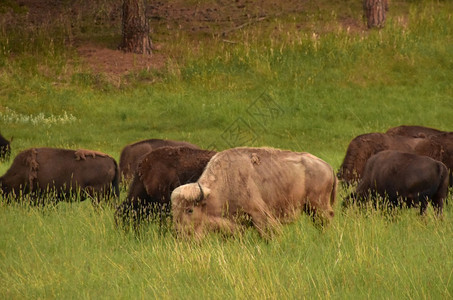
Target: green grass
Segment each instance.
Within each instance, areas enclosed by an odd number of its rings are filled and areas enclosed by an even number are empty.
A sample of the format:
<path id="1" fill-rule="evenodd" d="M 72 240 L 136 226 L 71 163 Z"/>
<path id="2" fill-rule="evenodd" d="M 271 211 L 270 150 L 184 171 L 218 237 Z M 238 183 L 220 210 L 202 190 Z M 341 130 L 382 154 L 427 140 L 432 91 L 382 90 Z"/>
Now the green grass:
<path id="1" fill-rule="evenodd" d="M 423 125 L 451 131 L 453 111 L 453 5 L 448 1 L 395 1 L 385 28 L 379 31 L 348 30 L 340 24 L 344 16 L 360 18 L 360 12 L 340 9 L 338 2 L 323 1 L 318 8 L 301 15 L 270 18 L 230 33 L 227 43 L 217 36 L 194 39 L 186 32 L 157 35 L 156 39 L 168 39 L 164 45 L 169 58 L 165 68 L 158 71 L 132 73 L 120 79 L 120 84 L 112 84 L 106 75 L 92 73 L 81 64 L 76 52 L 59 37 L 77 34 L 82 40 L 99 39 L 110 45 L 117 30 L 90 26 L 84 15 L 73 28 L 65 18 L 42 29 L 24 26 L 10 27 L 5 19 L 0 24 L 0 131 L 7 138 L 13 137 L 13 156 L 29 147 L 46 146 L 96 149 L 118 158 L 122 147 L 131 142 L 147 138 L 166 138 L 183 140 L 220 150 L 233 146 L 269 146 L 313 153 L 339 168 L 349 141 L 357 135 L 403 124 Z M 168 229 L 163 231 L 152 223 L 138 236 L 115 229 L 112 208 L 96 211 L 89 202 L 60 204 L 43 209 L 0 203 L 0 298 L 215 298 L 421 298 L 446 299 L 453 297 L 453 224 L 452 195 L 442 221 L 434 219 L 431 207 L 426 217 L 419 217 L 416 210 L 404 210 L 392 219 L 372 210 L 361 213 L 353 209 L 341 213 L 340 204 L 347 191 L 340 189 L 334 222 L 324 230 L 316 229 L 307 215 L 283 228 L 283 233 L 267 243 L 252 228 L 236 238 L 225 239 L 215 233 L 199 244 L 176 239 Z M 276 115 L 265 117 L 254 114 L 266 98 L 277 111 Z M 227 135 L 234 124 L 242 124 L 241 137 Z M 12 161 L 0 164 L 0 175 L 8 169 Z M 123 188 L 121 200 L 127 195 Z"/>
<path id="2" fill-rule="evenodd" d="M 389 297 L 428 298 L 451 298 L 453 283 L 453 264 L 451 206 L 447 210 L 443 221 L 436 220 L 431 209 L 425 218 L 418 217 L 417 210 L 407 210 L 399 213 L 395 220 L 388 219 L 378 212 L 361 213 L 352 208 L 344 214 L 338 213 L 330 227 L 322 231 L 315 228 L 308 217 L 304 216 L 296 223 L 283 227 L 283 233 L 267 244 L 251 229 L 236 238 L 225 239 L 213 234 L 199 244 L 176 239 L 168 232 L 161 234 L 157 225 L 150 225 L 138 239 L 132 234 L 124 234 L 114 227 L 111 209 L 95 212 L 89 203 L 63 204 L 44 211 L 22 206 L 3 206 L 0 215 L 2 226 L 0 233 L 2 237 L 0 257 L 1 291 L 4 298 L 100 297 L 105 298 L 197 298 L 201 296 L 212 298 L 282 297 L 287 298 L 385 298 Z"/>

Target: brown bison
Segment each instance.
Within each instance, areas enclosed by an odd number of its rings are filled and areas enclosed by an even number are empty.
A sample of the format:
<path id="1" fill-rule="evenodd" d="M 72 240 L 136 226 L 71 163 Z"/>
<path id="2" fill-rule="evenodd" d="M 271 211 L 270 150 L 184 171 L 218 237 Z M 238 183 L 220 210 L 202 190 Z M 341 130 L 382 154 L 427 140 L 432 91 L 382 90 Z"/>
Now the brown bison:
<path id="1" fill-rule="evenodd" d="M 113 158 L 103 153 L 84 149 L 74 150 L 51 148 L 32 148 L 21 152 L 16 156 L 11 166 L 0 179 L 0 188 L 5 196 L 10 195 L 17 199 L 22 196 L 29 194 L 33 200 L 39 201 L 44 200 L 44 195 L 53 200 L 68 200 L 72 197 L 79 197 L 82 201 L 88 196 L 96 200 L 104 199 L 119 195 L 118 181 L 119 175 L 117 164 Z"/>
<path id="2" fill-rule="evenodd" d="M 118 225 L 121 221 L 126 226 L 130 224 L 137 227 L 142 220 L 148 218 L 151 213 L 169 213 L 171 192 L 177 187 L 183 184 L 197 181 L 209 161 L 216 152 L 205 150 L 196 149 L 185 147 L 161 147 L 146 154 L 138 165 L 135 172 L 133 180 L 130 186 L 129 193 L 126 200 L 118 206 L 115 215 L 115 220 Z"/>
<path id="3" fill-rule="evenodd" d="M 170 140 L 154 139 L 149 139 L 130 144 L 123 148 L 120 155 L 119 166 L 121 174 L 122 179 L 128 180 L 132 179 L 136 168 L 139 161 L 142 156 L 151 151 L 158 148 L 167 146 L 174 147 L 182 146 L 190 148 L 199 149 L 199 147 L 195 145 L 191 144 L 187 142 Z"/>
<path id="4" fill-rule="evenodd" d="M 347 206 L 352 198 L 362 202 L 370 196 L 377 200 L 375 196 L 388 197 L 388 204 L 393 207 L 400 206 L 404 203 L 409 207 L 420 205 L 420 214 L 424 213 L 428 205 L 428 201 L 431 202 L 438 216 L 442 214 L 443 204 L 448 192 L 448 171 L 446 167 L 443 163 L 428 157 L 414 154 L 390 150 L 386 150 L 373 155 L 367 162 L 364 170 L 363 177 L 357 188 L 355 193 L 343 204 Z"/>
<path id="5" fill-rule="evenodd" d="M 197 183 L 183 185 L 175 189 L 171 195 L 173 219 L 177 232 L 186 235 L 194 234 L 197 238 L 201 238 L 207 230 L 219 231 L 230 234 L 236 232 L 240 220 L 250 219 L 262 237 L 268 237 L 279 223 L 293 220 L 302 210 L 314 213 L 323 220 L 330 220 L 334 214 L 332 207 L 335 202 L 337 181 L 331 166 L 322 160 L 308 153 L 302 153 L 286 151 L 270 148 L 234 148 L 217 153 L 210 161 Z"/>
<path id="6" fill-rule="evenodd" d="M 0 159 L 1 161 L 9 159 L 11 151 L 10 141 L 9 141 L 6 139 L 0 134 Z"/>
<path id="7" fill-rule="evenodd" d="M 402 126 L 400 126 L 395 127 L 391 128 L 386 131 L 386 134 L 391 135 L 396 135 L 412 137 L 419 137 L 423 138 L 428 137 L 442 133 L 444 133 L 444 131 L 432 128 L 421 126 L 400 125 Z"/>
<path id="8" fill-rule="evenodd" d="M 394 150 L 430 156 L 435 159 L 440 158 L 442 150 L 440 145 L 428 139 L 422 138 L 416 138 L 401 136 L 394 136 L 381 133 L 369 133 L 358 136 L 351 141 L 349 145 L 343 162 L 338 173 L 338 178 L 349 184 L 356 182 L 362 177 L 364 167 L 368 159 L 373 155 L 381 151 L 388 150 Z"/>

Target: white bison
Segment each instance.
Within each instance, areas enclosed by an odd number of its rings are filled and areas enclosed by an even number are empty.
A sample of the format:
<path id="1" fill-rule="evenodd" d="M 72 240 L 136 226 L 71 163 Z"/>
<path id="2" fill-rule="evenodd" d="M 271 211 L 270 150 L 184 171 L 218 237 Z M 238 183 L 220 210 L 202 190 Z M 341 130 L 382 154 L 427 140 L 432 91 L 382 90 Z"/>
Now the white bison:
<path id="1" fill-rule="evenodd" d="M 262 237 L 268 237 L 268 230 L 274 229 L 276 225 L 293 220 L 302 210 L 314 213 L 323 220 L 330 220 L 334 215 L 332 207 L 335 201 L 337 181 L 331 166 L 322 160 L 308 153 L 301 153 L 268 148 L 234 148 L 217 153 L 211 160 L 197 182 L 180 186 L 173 191 L 171 197 L 173 218 L 177 232 L 184 235 L 194 234 L 197 238 L 201 238 L 207 230 L 219 231 L 230 234 L 235 232 L 238 228 L 238 221 L 249 216 Z"/>

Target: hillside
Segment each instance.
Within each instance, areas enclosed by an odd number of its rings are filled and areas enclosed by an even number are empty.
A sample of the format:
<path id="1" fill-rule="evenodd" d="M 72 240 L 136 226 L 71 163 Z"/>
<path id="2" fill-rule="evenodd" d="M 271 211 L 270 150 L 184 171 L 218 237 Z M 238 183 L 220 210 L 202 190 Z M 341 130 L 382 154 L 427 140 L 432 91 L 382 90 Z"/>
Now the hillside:
<path id="1" fill-rule="evenodd" d="M 20 1 L 7 1 L 0 5 L 0 12 L 5 17 L 2 25 L 4 34 L 17 32 L 18 46 L 26 36 L 21 36 L 20 29 L 24 30 L 23 34 L 44 30 L 52 34 L 52 39 L 69 49 L 75 48 L 85 67 L 95 73 L 101 73 L 114 80 L 130 72 L 153 69 L 161 70 L 169 59 L 183 59 L 184 50 L 175 48 L 175 43 L 183 42 L 180 47 L 188 46 L 197 47 L 197 43 L 205 43 L 215 37 L 226 43 L 236 43 L 237 32 L 259 26 L 271 30 L 277 24 L 284 27 L 295 27 L 298 31 L 320 33 L 336 30 L 340 28 L 365 35 L 366 27 L 362 19 L 362 11 L 359 1 L 300 1 L 290 0 L 278 2 L 266 0 L 256 1 L 247 0 L 223 1 L 148 1 L 147 11 L 155 50 L 151 58 L 123 53 L 116 50 L 121 38 L 121 1 L 95 0 L 86 5 L 86 1 L 62 1 L 54 0 L 48 1 L 22 0 Z M 403 1 L 395 2 L 391 5 L 395 16 L 407 11 L 409 5 Z M 186 39 L 187 46 L 180 38 Z"/>

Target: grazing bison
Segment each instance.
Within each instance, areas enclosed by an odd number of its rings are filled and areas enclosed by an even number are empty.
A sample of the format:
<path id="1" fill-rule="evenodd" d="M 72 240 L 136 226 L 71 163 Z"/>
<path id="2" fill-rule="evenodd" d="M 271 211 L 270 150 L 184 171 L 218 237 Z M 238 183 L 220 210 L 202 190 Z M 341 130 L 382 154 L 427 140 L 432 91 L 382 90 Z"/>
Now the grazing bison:
<path id="1" fill-rule="evenodd" d="M 104 199 L 119 195 L 118 181 L 119 175 L 117 164 L 113 158 L 104 153 L 82 149 L 76 151 L 72 150 L 52 148 L 32 148 L 21 152 L 16 156 L 11 166 L 7 171 L 0 179 L 0 188 L 5 196 L 11 195 L 17 199 L 23 195 L 29 194 L 33 200 L 43 200 L 45 195 L 55 198 L 52 200 L 61 200 L 68 199 L 73 196 L 80 196 L 81 201 L 89 196 L 97 200 Z"/>
<path id="2" fill-rule="evenodd" d="M 419 137 L 423 138 L 428 137 L 442 133 L 444 133 L 444 131 L 432 128 L 421 126 L 416 126 L 403 125 L 391 128 L 386 131 L 386 134 L 391 135 L 397 135 L 401 136 L 414 137 L 414 138 Z"/>
<path id="3" fill-rule="evenodd" d="M 268 237 L 268 230 L 272 230 L 281 222 L 291 221 L 303 210 L 314 213 L 323 220 L 330 220 L 334 214 L 332 207 L 335 202 L 337 181 L 331 166 L 322 160 L 308 153 L 300 153 L 268 148 L 234 148 L 217 153 L 210 161 L 197 183 L 186 184 L 175 189 L 171 195 L 173 219 L 177 232 L 186 235 L 194 234 L 197 238 L 201 238 L 206 230 L 220 231 L 224 233 L 234 233 L 238 228 L 238 221 L 245 218 L 250 218 L 256 228 L 263 237 Z"/>
<path id="4" fill-rule="evenodd" d="M 384 198 L 388 196 L 388 203 L 392 206 L 400 206 L 404 203 L 409 207 L 420 205 L 420 215 L 425 212 L 429 200 L 435 209 L 438 215 L 442 215 L 443 204 L 448 192 L 448 171 L 446 167 L 443 163 L 428 157 L 414 154 L 390 150 L 378 152 L 367 161 L 364 171 L 362 180 L 357 187 L 356 191 L 345 203 L 346 207 L 352 198 L 362 202 L 370 195 L 374 198 L 379 195 Z"/>
<path id="5" fill-rule="evenodd" d="M 122 179 L 128 180 L 132 179 L 133 176 L 138 163 L 141 157 L 147 153 L 157 148 L 169 146 L 173 147 L 182 146 L 197 149 L 200 147 L 194 145 L 187 142 L 170 140 L 154 139 L 149 139 L 130 144 L 125 146 L 121 152 L 120 156 L 119 165 L 120 170 Z"/>
<path id="6" fill-rule="evenodd" d="M 196 149 L 185 147 L 161 147 L 146 154 L 138 165 L 135 172 L 133 180 L 130 186 L 129 193 L 126 200 L 118 206 L 115 215 L 115 220 L 118 225 L 121 221 L 125 225 L 131 224 L 137 227 L 142 219 L 146 219 L 152 212 L 169 212 L 171 192 L 177 187 L 183 184 L 197 181 L 209 161 L 216 152 L 205 150 Z"/>
<path id="7" fill-rule="evenodd" d="M 0 160 L 8 160 L 10 156 L 11 150 L 10 141 L 9 141 L 6 139 L 0 134 Z"/>
<path id="8" fill-rule="evenodd" d="M 442 150 L 440 145 L 428 139 L 422 138 L 414 138 L 402 136 L 393 136 L 381 133 L 369 133 L 367 134 L 359 135 L 350 142 L 343 162 L 338 173 L 338 178 L 349 184 L 358 181 L 362 176 L 365 165 L 368 159 L 373 155 L 381 151 L 388 150 L 394 150 L 429 156 L 437 160 L 440 157 Z"/>

